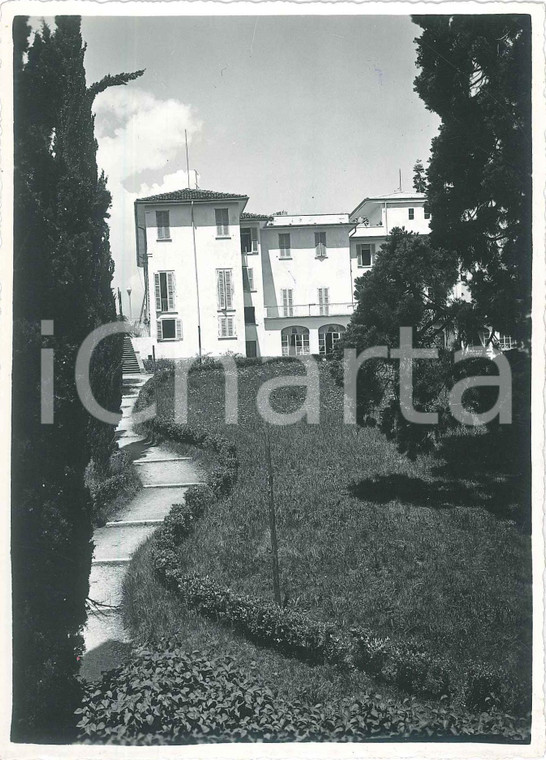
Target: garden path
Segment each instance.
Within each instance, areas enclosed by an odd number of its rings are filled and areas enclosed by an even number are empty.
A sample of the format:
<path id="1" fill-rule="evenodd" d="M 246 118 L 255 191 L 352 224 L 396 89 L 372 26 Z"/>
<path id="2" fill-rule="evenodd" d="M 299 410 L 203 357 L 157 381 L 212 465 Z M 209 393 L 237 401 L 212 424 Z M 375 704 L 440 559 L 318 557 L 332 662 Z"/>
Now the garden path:
<path id="1" fill-rule="evenodd" d="M 116 431 L 119 449 L 132 446 L 141 448 L 134 462 L 139 471 L 143 486 L 117 519 L 94 531 L 93 540 L 95 545 L 91 569 L 89 599 L 93 601 L 84 631 L 85 651 L 80 674 L 87 680 L 95 680 L 102 671 L 119 665 L 130 646 L 130 638 L 123 624 L 120 608 L 123 578 L 131 558 L 135 551 L 163 521 L 174 503 L 182 502 L 188 487 L 200 482 L 198 469 L 190 457 L 182 457 L 162 446 L 144 446 L 145 438 L 134 430 L 133 411 L 139 391 L 150 375 L 123 375 L 122 417 Z"/>

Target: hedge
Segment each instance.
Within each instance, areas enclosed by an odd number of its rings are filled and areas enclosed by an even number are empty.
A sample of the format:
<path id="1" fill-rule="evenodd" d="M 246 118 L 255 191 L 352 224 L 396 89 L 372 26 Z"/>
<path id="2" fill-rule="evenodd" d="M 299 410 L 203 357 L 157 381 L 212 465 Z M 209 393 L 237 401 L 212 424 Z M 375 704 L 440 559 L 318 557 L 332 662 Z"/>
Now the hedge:
<path id="1" fill-rule="evenodd" d="M 311 705 L 296 701 L 290 703 L 265 686 L 256 674 L 238 668 L 230 657 L 212 657 L 197 651 L 185 652 L 177 639 L 162 642 L 161 652 L 139 648 L 123 667 L 105 672 L 100 682 L 89 685 L 78 713 L 79 741 L 86 744 L 151 745 L 172 745 L 225 742 L 260 742 L 325 741 L 348 742 L 382 739 L 432 740 L 451 739 L 523 743 L 529 741 L 529 730 L 525 721 L 489 713 L 478 715 L 461 715 L 448 708 L 427 708 L 407 700 L 401 704 L 364 693 L 359 700 L 344 700 L 337 706 Z"/>

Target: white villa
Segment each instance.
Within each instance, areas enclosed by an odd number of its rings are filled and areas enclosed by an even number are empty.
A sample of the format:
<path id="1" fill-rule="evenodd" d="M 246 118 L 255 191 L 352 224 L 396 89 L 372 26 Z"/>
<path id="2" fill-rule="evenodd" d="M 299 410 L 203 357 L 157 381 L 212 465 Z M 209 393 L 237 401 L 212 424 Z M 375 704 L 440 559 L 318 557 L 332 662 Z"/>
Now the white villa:
<path id="1" fill-rule="evenodd" d="M 151 354 L 154 345 L 157 358 L 177 358 L 234 353 L 249 357 L 329 353 L 345 329 L 353 312 L 355 280 L 373 266 L 375 254 L 393 227 L 403 227 L 416 233 L 427 234 L 430 222 L 423 194 L 402 192 L 365 198 L 351 213 L 308 215 L 265 215 L 245 212 L 249 196 L 195 189 L 185 189 L 136 200 L 135 213 L 138 265 L 143 268 L 146 287 L 145 314 L 150 334 L 133 342 L 143 358 Z"/>

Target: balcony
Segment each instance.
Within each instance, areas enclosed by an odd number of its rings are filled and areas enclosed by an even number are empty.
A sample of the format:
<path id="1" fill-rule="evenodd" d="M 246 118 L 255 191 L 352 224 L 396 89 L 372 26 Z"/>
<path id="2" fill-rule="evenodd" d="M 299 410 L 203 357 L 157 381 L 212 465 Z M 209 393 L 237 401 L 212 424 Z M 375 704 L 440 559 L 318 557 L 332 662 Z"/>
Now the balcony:
<path id="1" fill-rule="evenodd" d="M 285 318 L 322 317 L 347 316 L 353 315 L 354 307 L 352 302 L 345 302 L 343 303 L 313 304 L 266 306 L 266 318 L 270 319 Z"/>

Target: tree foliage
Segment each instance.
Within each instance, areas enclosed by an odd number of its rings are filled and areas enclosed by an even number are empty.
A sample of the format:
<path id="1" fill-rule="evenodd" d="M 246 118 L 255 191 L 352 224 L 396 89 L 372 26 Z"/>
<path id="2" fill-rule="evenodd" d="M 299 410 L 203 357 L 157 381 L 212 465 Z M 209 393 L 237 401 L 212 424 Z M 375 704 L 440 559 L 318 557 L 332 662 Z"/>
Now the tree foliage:
<path id="1" fill-rule="evenodd" d="M 427 175 L 427 199 L 431 214 L 431 244 L 435 247 L 448 247 L 457 253 L 463 270 L 467 273 L 471 296 L 484 322 L 495 330 L 527 340 L 530 334 L 531 272 L 532 155 L 531 136 L 531 30 L 528 15 L 414 16 L 412 20 L 424 30 L 417 40 L 417 64 L 421 70 L 415 81 L 415 89 L 428 108 L 441 118 L 439 132 L 433 141 Z"/>
<path id="2" fill-rule="evenodd" d="M 93 89 L 86 86 L 79 16 L 58 16 L 53 31 L 44 24 L 29 46 L 30 27 L 23 16 L 14 20 L 14 334 L 13 357 L 12 532 L 14 656 L 14 704 L 11 735 L 15 741 L 68 742 L 74 736 L 74 711 L 81 694 L 77 677 L 92 550 L 89 494 L 84 485 L 84 471 L 92 456 L 105 467 L 114 444 L 112 428 L 89 418 L 76 393 L 74 374 L 76 353 L 87 334 L 99 325 L 116 319 L 111 284 L 113 269 L 106 222 L 110 200 L 105 178 L 97 169 L 92 107 Z M 100 344 L 92 365 L 91 380 L 97 399 L 112 410 L 119 409 L 121 394 L 121 342 L 118 338 Z M 40 407 L 41 348 L 54 348 L 54 424 L 41 424 Z M 54 335 L 41 336 L 41 320 L 53 320 Z M 135 76 L 121 75 L 117 85 Z"/>
<path id="3" fill-rule="evenodd" d="M 373 268 L 356 281 L 356 308 L 339 349 L 339 359 L 344 348 L 355 348 L 358 354 L 373 346 L 399 347 L 400 341 L 400 327 L 411 327 L 414 347 L 434 347 L 439 349 L 439 361 L 420 361 L 414 363 L 414 407 L 422 412 L 436 409 L 445 394 L 446 373 L 450 372 L 448 352 L 444 350 L 444 330 L 450 327 L 464 307 L 463 303 L 451 300 L 450 296 L 458 275 L 457 258 L 452 252 L 432 248 L 426 237 L 395 227 L 376 256 Z M 413 456 L 417 449 L 430 441 L 438 431 L 423 425 L 410 425 L 399 412 L 399 381 L 398 362 L 390 359 L 370 359 L 362 365 L 357 378 L 357 420 L 360 424 L 372 421 L 370 415 L 378 408 L 380 425 L 388 437 L 395 437 L 401 450 Z"/>
<path id="4" fill-rule="evenodd" d="M 415 164 L 413 168 L 414 173 L 413 178 L 413 187 L 415 191 L 421 193 L 425 193 L 426 189 L 426 173 L 421 159 L 418 159 Z"/>

